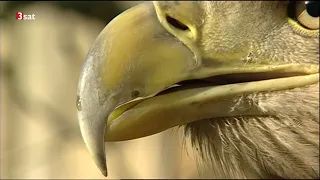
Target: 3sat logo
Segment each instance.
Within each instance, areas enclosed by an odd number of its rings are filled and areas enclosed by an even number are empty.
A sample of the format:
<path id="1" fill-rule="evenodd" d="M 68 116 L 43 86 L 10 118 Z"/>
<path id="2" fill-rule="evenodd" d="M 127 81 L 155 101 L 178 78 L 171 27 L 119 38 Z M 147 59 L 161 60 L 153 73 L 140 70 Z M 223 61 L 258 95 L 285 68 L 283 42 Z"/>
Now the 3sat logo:
<path id="1" fill-rule="evenodd" d="M 35 14 L 25 14 L 22 12 L 16 12 L 16 20 L 35 20 Z"/>

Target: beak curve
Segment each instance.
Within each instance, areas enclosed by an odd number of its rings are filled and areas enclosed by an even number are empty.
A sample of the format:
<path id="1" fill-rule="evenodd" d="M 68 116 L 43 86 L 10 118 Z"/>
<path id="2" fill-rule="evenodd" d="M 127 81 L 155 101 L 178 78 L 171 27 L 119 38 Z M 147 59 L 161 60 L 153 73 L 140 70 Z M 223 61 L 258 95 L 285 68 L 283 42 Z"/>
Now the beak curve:
<path id="1" fill-rule="evenodd" d="M 78 87 L 78 102 L 77 100 L 79 124 L 82 136 L 85 143 L 96 164 L 104 175 L 107 176 L 107 170 L 104 140 L 107 120 L 112 111 L 118 106 L 135 99 L 151 96 L 165 89 L 175 83 L 188 78 L 189 73 L 196 63 L 196 58 L 193 52 L 185 45 L 165 29 L 159 21 L 154 7 L 152 2 L 146 2 L 130 9 L 118 16 L 107 25 L 97 38 L 89 52 L 82 69 Z"/>

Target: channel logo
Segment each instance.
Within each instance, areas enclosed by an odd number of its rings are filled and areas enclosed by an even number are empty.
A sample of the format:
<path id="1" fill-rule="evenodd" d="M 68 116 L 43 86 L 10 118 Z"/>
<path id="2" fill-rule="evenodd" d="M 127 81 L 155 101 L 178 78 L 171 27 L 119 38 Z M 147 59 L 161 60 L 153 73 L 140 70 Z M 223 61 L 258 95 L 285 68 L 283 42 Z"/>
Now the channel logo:
<path id="1" fill-rule="evenodd" d="M 22 12 L 16 12 L 16 20 L 35 20 L 35 14 L 25 14 Z"/>

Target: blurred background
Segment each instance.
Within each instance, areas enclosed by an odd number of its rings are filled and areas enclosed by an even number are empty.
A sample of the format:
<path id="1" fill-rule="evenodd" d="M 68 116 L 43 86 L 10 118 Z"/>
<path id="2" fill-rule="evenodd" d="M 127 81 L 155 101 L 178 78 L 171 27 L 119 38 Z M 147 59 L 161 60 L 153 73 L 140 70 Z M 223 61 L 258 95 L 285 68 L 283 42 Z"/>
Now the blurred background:
<path id="1" fill-rule="evenodd" d="M 32 2 L 2 1 L 0 5 L 0 19 L 1 91 L 1 108 L 0 113 L 1 117 L 1 166 L 0 177 L 8 179 L 37 178 L 44 179 L 51 178 L 104 178 L 94 163 L 86 148 L 81 136 L 76 111 L 76 97 L 77 85 L 81 67 L 89 49 L 97 36 L 111 19 L 125 10 L 142 2 L 127 1 L 71 2 L 66 1 L 58 2 L 51 1 L 43 2 Z M 193 155 L 193 151 L 188 144 L 184 146 L 184 140 L 180 129 L 174 129 L 148 137 L 129 141 L 106 144 L 109 175 L 108 179 L 125 178 L 195 178 L 199 177 L 195 159 Z M 36 20 L 30 21 L 15 21 L 15 13 L 20 11 L 29 14 L 35 14 Z"/>

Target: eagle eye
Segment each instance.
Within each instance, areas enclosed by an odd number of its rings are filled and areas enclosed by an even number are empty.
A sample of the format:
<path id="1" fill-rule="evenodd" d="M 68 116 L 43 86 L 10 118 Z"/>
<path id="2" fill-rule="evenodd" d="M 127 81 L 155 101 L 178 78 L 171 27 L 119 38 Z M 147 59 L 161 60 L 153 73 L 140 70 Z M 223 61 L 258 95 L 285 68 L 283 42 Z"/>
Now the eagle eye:
<path id="1" fill-rule="evenodd" d="M 294 2 L 290 2 L 288 9 L 290 17 L 295 20 L 302 26 L 307 29 L 311 30 L 315 30 L 319 29 L 319 2 L 317 1 L 298 1 Z"/>

